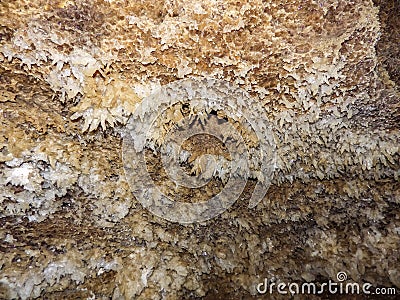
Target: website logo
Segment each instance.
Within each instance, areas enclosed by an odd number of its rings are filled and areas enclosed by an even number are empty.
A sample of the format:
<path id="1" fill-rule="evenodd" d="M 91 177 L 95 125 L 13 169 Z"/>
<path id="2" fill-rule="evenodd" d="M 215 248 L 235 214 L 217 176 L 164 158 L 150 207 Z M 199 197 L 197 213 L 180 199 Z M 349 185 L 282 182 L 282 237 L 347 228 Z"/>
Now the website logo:
<path id="1" fill-rule="evenodd" d="M 255 207 L 265 196 L 272 179 L 276 161 L 275 144 L 271 128 L 261 103 L 253 98 L 245 91 L 225 81 L 205 78 L 194 78 L 176 81 L 163 87 L 151 95 L 143 99 L 128 122 L 123 137 L 123 160 L 126 177 L 136 199 L 147 209 L 157 216 L 174 222 L 189 223 L 206 221 L 224 212 L 239 198 L 249 178 L 256 178 L 257 182 L 249 203 L 250 208 Z M 169 179 L 176 188 L 183 187 L 196 190 L 207 184 L 212 177 L 219 177 L 224 183 L 223 190 L 206 201 L 191 203 L 178 201 L 167 191 L 161 189 L 150 175 L 146 163 L 146 150 L 161 155 L 161 163 Z M 198 155 L 194 161 L 189 160 L 193 153 L 182 146 L 187 140 L 200 135 L 208 135 L 222 143 L 228 154 L 224 156 L 211 154 L 199 146 L 195 151 L 204 150 L 203 155 Z M 197 168 L 195 174 L 185 171 L 183 167 L 185 163 Z"/>

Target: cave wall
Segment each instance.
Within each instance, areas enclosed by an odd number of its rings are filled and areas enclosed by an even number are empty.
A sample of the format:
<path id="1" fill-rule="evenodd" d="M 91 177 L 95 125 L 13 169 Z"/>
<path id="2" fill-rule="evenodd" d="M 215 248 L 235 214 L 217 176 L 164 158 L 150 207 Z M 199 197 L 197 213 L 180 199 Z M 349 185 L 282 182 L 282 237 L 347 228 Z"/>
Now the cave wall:
<path id="1" fill-rule="evenodd" d="M 111 1 L 18 1 L 0 2 L 0 238 L 0 298 L 69 298 L 86 297 L 124 299 L 152 299 L 257 297 L 256 285 L 265 278 L 287 281 L 307 281 L 324 282 L 343 270 L 353 282 L 369 282 L 375 286 L 400 287 L 400 271 L 399 96 L 399 31 L 400 10 L 398 1 Z M 206 222 L 184 225 L 167 221 L 150 213 L 132 195 L 124 170 L 122 155 L 122 133 L 129 119 L 142 100 L 164 86 L 182 79 L 203 77 L 223 80 L 241 88 L 264 107 L 260 115 L 270 123 L 276 145 L 276 166 L 267 195 L 255 208 L 249 209 L 246 203 L 255 181 L 250 180 L 240 200 L 220 216 Z M 216 185 L 197 195 L 199 199 L 215 192 L 221 183 L 216 179 Z M 211 147 L 215 141 L 207 141 L 194 147 L 196 151 Z M 154 173 L 161 172 L 153 162 Z"/>

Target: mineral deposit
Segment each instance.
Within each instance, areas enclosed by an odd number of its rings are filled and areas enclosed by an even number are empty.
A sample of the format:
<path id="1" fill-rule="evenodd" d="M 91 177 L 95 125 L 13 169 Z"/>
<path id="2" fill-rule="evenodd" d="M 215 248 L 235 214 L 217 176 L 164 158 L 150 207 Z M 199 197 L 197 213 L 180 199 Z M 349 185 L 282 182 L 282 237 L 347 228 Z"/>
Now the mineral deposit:
<path id="1" fill-rule="evenodd" d="M 255 286 L 266 278 L 280 282 L 324 282 L 335 280 L 338 272 L 345 272 L 351 282 L 370 283 L 375 287 L 400 288 L 400 4 L 398 0 L 283 0 L 261 1 L 200 0 L 132 1 L 120 0 L 66 1 L 2 0 L 0 7 L 0 299 L 250 299 L 259 297 Z M 248 200 L 260 173 L 252 176 L 239 200 L 223 214 L 206 222 L 183 225 L 154 216 L 134 198 L 126 178 L 121 151 L 124 129 L 141 101 L 167 84 L 190 78 L 209 78 L 223 80 L 246 91 L 259 105 L 251 108 L 270 124 L 276 146 L 274 173 L 267 195 L 255 208 L 248 209 Z M 206 151 L 228 160 L 222 143 L 204 137 L 184 145 L 186 168 L 196 174 L 203 172 L 204 164 L 198 157 Z M 182 191 L 182 201 L 200 201 L 223 189 L 224 177 L 215 175 L 202 191 Z M 156 152 L 148 151 L 148 167 L 154 180 L 167 192 L 175 189 L 167 179 Z M 163 120 L 165 124 L 180 117 L 171 110 Z M 246 140 L 252 141 L 252 132 L 246 132 Z"/>

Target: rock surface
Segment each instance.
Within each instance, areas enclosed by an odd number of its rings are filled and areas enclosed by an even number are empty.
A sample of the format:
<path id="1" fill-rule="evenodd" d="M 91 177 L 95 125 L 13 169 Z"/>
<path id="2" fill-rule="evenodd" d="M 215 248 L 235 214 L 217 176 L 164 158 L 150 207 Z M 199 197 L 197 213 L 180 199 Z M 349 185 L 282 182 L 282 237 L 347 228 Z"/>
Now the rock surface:
<path id="1" fill-rule="evenodd" d="M 400 124 L 400 25 L 400 1 L 218 1 L 18 1 L 0 2 L 0 298 L 181 299 L 199 299 L 257 298 L 256 286 L 266 278 L 284 282 L 325 282 L 336 279 L 337 272 L 345 272 L 351 282 L 369 282 L 375 287 L 400 287 Z M 133 197 L 124 172 L 121 134 L 131 115 L 142 100 L 166 84 L 192 76 L 222 79 L 240 87 L 263 105 L 262 115 L 271 124 L 275 139 L 277 160 L 271 185 L 265 198 L 253 210 L 246 207 L 255 182 L 250 180 L 240 199 L 222 215 L 207 222 L 188 225 L 172 223 L 152 215 Z M 206 199 L 223 188 L 223 182 L 216 176 L 205 190 L 183 198 Z M 206 148 L 221 152 L 213 139 L 186 146 L 195 157 Z M 165 177 L 156 156 L 148 160 L 154 181 L 163 182 Z"/>

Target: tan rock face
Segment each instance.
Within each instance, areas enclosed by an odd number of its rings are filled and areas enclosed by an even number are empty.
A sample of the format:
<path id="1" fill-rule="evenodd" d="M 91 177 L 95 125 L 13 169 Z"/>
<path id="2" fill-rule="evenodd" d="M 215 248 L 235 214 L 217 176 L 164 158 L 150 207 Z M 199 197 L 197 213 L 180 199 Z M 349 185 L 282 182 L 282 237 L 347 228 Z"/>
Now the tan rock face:
<path id="1" fill-rule="evenodd" d="M 325 282 L 336 279 L 337 272 L 346 272 L 350 282 L 368 282 L 375 286 L 400 288 L 400 246 L 399 77 L 400 6 L 398 1 L 139 1 L 100 1 L 3 1 L 0 5 L 0 276 L 0 298 L 77 298 L 152 299 L 201 298 L 214 299 L 257 297 L 256 285 L 266 278 L 281 282 Z M 239 200 L 220 216 L 206 222 L 187 225 L 172 223 L 151 214 L 133 196 L 126 177 L 122 155 L 122 137 L 129 119 L 145 99 L 167 84 L 183 79 L 204 77 L 222 80 L 246 91 L 263 109 L 249 108 L 270 126 L 276 148 L 276 161 L 271 185 L 264 199 L 253 210 L 246 207 L 260 173 L 254 172 Z M 147 156 L 151 177 L 163 190 L 185 202 L 199 202 L 213 196 L 224 188 L 223 167 L 202 190 L 178 189 L 163 170 L 158 154 L 149 152 Z M 207 164 L 199 158 L 205 153 L 229 159 L 223 144 L 204 136 L 188 140 L 183 147 L 187 152 L 183 167 L 191 174 L 202 174 Z M 182 103 L 166 112 L 158 126 L 162 132 L 190 113 L 190 103 Z M 253 133 L 242 124 L 235 124 L 246 140 L 257 146 Z M 223 111 L 208 112 L 229 120 Z M 158 143 L 163 138 L 154 135 L 150 138 Z M 240 106 L 233 97 L 230 104 Z"/>

